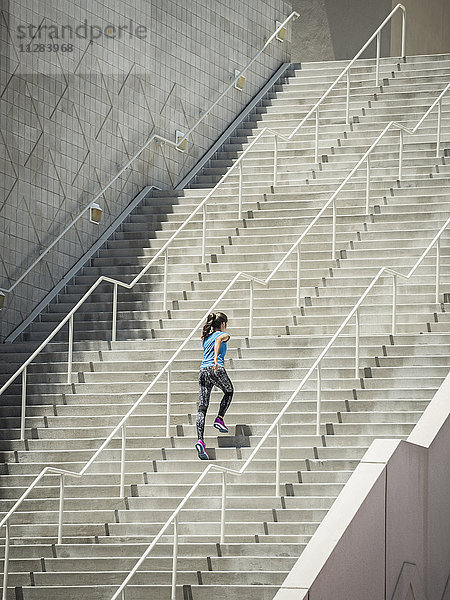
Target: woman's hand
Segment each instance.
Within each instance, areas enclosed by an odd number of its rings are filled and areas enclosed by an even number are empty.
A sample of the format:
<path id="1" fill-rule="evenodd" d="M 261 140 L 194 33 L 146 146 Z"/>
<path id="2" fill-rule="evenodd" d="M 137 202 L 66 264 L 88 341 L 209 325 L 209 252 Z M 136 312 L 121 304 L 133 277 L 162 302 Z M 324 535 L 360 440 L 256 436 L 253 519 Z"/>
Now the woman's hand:
<path id="1" fill-rule="evenodd" d="M 213 371 L 216 371 L 219 367 L 217 360 L 215 360 L 214 363 L 213 368 L 212 366 Z"/>

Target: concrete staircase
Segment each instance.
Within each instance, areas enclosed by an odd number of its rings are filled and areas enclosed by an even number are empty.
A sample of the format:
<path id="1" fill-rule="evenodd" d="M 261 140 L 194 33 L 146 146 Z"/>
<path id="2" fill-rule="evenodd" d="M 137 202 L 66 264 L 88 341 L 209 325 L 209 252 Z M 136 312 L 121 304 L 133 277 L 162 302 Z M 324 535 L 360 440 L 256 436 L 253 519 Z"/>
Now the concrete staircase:
<path id="1" fill-rule="evenodd" d="M 0 509 L 5 513 L 45 465 L 52 464 L 79 471 L 239 269 L 266 277 L 390 119 L 414 125 L 450 79 L 450 56 L 409 57 L 406 63 L 384 58 L 382 65 L 383 88 L 374 88 L 374 61 L 364 60 L 352 71 L 352 126 L 344 126 L 344 89 L 334 91 L 321 111 L 321 163 L 313 163 L 313 121 L 293 143 L 279 145 L 279 185 L 272 189 L 273 140 L 264 141 L 245 162 L 245 219 L 237 221 L 237 178 L 231 175 L 208 207 L 208 265 L 200 264 L 199 218 L 178 237 L 170 253 L 169 311 L 162 311 L 162 266 L 154 267 L 132 291 L 119 291 L 119 341 L 111 343 L 111 285 L 101 285 L 75 318 L 74 383 L 66 384 L 66 331 L 47 347 L 28 372 L 27 442 L 18 442 L 20 383 L 13 384 L 2 397 L 0 451 L 3 458 Z M 322 364 L 323 414 L 321 435 L 315 435 L 315 381 L 312 377 L 293 405 L 282 426 L 282 498 L 274 497 L 275 440 L 267 442 L 242 479 L 229 480 L 225 544 L 219 544 L 220 475 L 212 474 L 183 513 L 180 526 L 179 599 L 238 598 L 271 599 L 374 438 L 406 438 L 449 369 L 450 235 L 441 240 L 441 304 L 434 304 L 434 258 L 426 258 L 415 279 L 399 287 L 398 335 L 390 336 L 391 280 L 382 280 L 362 308 L 361 370 L 357 379 L 354 372 L 354 326 L 350 324 Z M 239 282 L 220 307 L 229 315 L 231 337 L 227 368 L 237 391 L 226 420 L 232 427 L 231 435 L 218 437 L 212 426 L 218 395 L 213 397 L 205 438 L 212 461 L 234 468 L 241 466 L 300 380 L 381 266 L 388 265 L 407 273 L 449 214 L 450 171 L 445 157 L 435 159 L 435 114 L 431 115 L 415 138 L 405 138 L 403 178 L 397 182 L 397 133 L 388 136 L 373 159 L 371 215 L 364 211 L 365 173 L 357 174 L 338 197 L 338 257 L 331 259 L 331 215 L 325 216 L 302 246 L 302 307 L 295 306 L 295 261 L 288 261 L 266 289 L 256 289 L 254 338 L 248 338 L 248 283 Z M 16 514 L 11 530 L 13 539 L 9 599 L 109 599 L 204 468 L 193 450 L 200 343 L 192 340 L 173 369 L 172 438 L 165 438 L 165 383 L 158 383 L 128 425 L 126 499 L 119 498 L 120 439 L 116 439 L 81 480 L 68 481 L 63 545 L 57 545 L 58 478 L 49 475 Z M 263 125 L 288 134 L 339 73 L 345 63 L 305 64 L 233 137 L 187 191 L 150 196 L 49 309 L 23 334 L 23 341 L 5 346 L 1 368 L 4 379 L 20 365 L 33 346 L 47 334 L 101 273 L 130 280 L 172 234 Z M 126 599 L 170 598 L 172 538 L 166 535 L 127 590 Z M 443 103 L 442 156 L 450 145 L 449 100 Z"/>

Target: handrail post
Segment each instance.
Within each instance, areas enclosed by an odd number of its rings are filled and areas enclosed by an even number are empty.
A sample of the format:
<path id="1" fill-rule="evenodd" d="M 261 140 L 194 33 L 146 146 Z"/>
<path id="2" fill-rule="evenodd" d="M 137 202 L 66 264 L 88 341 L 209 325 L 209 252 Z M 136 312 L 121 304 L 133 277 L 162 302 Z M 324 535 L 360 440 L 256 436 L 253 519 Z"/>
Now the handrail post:
<path id="1" fill-rule="evenodd" d="M 392 335 L 395 335 L 396 331 L 396 317 L 397 295 L 397 275 L 393 273 L 392 286 L 392 324 L 391 331 Z"/>
<path id="2" fill-rule="evenodd" d="M 438 103 L 438 108 L 437 127 L 437 131 L 436 152 L 436 158 L 439 158 L 440 154 L 441 136 L 441 131 L 442 109 L 442 98 Z"/>
<path id="3" fill-rule="evenodd" d="M 125 469 L 126 447 L 126 424 L 123 424 L 121 430 L 121 451 L 120 474 L 120 491 L 119 496 L 123 499 L 125 496 Z"/>
<path id="4" fill-rule="evenodd" d="M 297 247 L 297 260 L 296 283 L 296 306 L 300 308 L 301 286 L 301 244 L 299 243 Z"/>
<path id="5" fill-rule="evenodd" d="M 321 410 L 321 366 L 320 361 L 317 365 L 317 372 L 316 395 L 316 435 L 320 435 Z"/>
<path id="6" fill-rule="evenodd" d="M 168 249 L 166 249 L 164 253 L 164 269 L 163 290 L 163 310 L 166 311 L 167 309 L 167 295 L 168 273 Z"/>
<path id="7" fill-rule="evenodd" d="M 253 335 L 253 324 L 254 292 L 254 281 L 250 279 L 249 292 L 249 337 L 250 339 Z"/>
<path id="8" fill-rule="evenodd" d="M 203 215 L 202 232 L 202 236 L 201 257 L 202 263 L 205 264 L 206 262 L 206 235 L 207 227 L 206 229 L 207 221 L 207 204 L 205 203 L 202 210 Z"/>
<path id="9" fill-rule="evenodd" d="M 401 128 L 399 131 L 399 161 L 398 178 L 400 182 L 402 178 L 403 155 L 403 131 Z"/>
<path id="10" fill-rule="evenodd" d="M 350 123 L 350 117 L 349 113 L 350 103 L 350 69 L 348 69 L 346 79 L 346 124 L 349 125 Z"/>
<path id="11" fill-rule="evenodd" d="M 4 559 L 3 583 L 2 600 L 7 600 L 7 592 L 9 564 L 10 539 L 10 524 L 8 519 L 5 524 L 6 532 L 5 544 Z"/>
<path id="12" fill-rule="evenodd" d="M 317 107 L 315 113 L 316 120 L 315 123 L 315 147 L 314 162 L 318 164 L 319 146 L 319 107 Z"/>
<path id="13" fill-rule="evenodd" d="M 74 317 L 73 313 L 70 317 L 69 322 L 68 345 L 68 355 L 67 378 L 67 383 L 71 385 L 72 376 L 72 372 L 73 350 L 73 344 L 74 322 Z"/>
<path id="14" fill-rule="evenodd" d="M 65 474 L 61 472 L 60 477 L 60 493 L 59 502 L 58 525 L 58 535 L 57 533 L 58 544 L 62 544 L 63 519 L 64 504 L 65 498 Z"/>
<path id="15" fill-rule="evenodd" d="M 20 436 L 20 440 L 23 441 L 25 440 L 25 432 L 26 410 L 27 376 L 27 368 L 26 366 L 22 372 L 22 392 L 21 415 Z"/>
<path id="16" fill-rule="evenodd" d="M 177 572 L 178 546 L 178 515 L 174 517 L 173 524 L 173 549 L 172 572 L 171 597 L 171 600 L 176 600 L 176 594 Z"/>
<path id="17" fill-rule="evenodd" d="M 332 205 L 332 257 L 331 255 L 332 260 L 334 260 L 336 255 L 336 227 L 337 213 L 336 200 L 334 197 Z"/>
<path id="18" fill-rule="evenodd" d="M 380 30 L 377 34 L 376 39 L 376 86 L 380 85 L 379 84 L 379 78 L 380 62 L 381 42 L 381 34 Z"/>
<path id="19" fill-rule="evenodd" d="M 171 410 L 171 365 L 167 369 L 167 386 L 166 405 L 167 403 L 166 410 L 166 437 L 169 438 L 170 436 L 170 432 Z"/>
<path id="20" fill-rule="evenodd" d="M 440 286 L 440 260 L 441 256 L 440 249 L 440 238 L 438 238 L 436 242 L 436 262 L 435 285 L 435 300 L 436 304 L 439 304 Z"/>
<path id="21" fill-rule="evenodd" d="M 274 188 L 277 184 L 277 178 L 278 158 L 278 137 L 275 133 L 274 136 L 274 164 L 273 183 Z"/>
<path id="22" fill-rule="evenodd" d="M 220 543 L 223 544 L 225 537 L 225 527 L 226 505 L 227 492 L 226 488 L 227 482 L 226 478 L 227 474 L 226 471 L 222 471 L 222 489 L 221 510 L 221 514 L 220 537 Z"/>
<path id="23" fill-rule="evenodd" d="M 371 166 L 371 162 L 370 153 L 367 157 L 367 163 L 366 161 L 367 166 L 366 173 L 366 205 L 365 209 L 366 213 L 364 214 L 368 215 L 369 213 L 370 207 L 370 184 Z"/>
<path id="24" fill-rule="evenodd" d="M 355 312 L 355 378 L 358 379 L 359 377 L 359 370 L 360 348 L 360 319 L 359 308 Z"/>
<path id="25" fill-rule="evenodd" d="M 404 9 L 402 12 L 403 16 L 402 17 L 402 33 L 401 52 L 401 56 L 402 58 L 406 58 L 406 12 Z"/>
<path id="26" fill-rule="evenodd" d="M 280 497 L 281 493 L 280 492 L 280 474 L 281 452 L 281 425 L 278 421 L 276 428 L 276 465 L 275 496 Z"/>
<path id="27" fill-rule="evenodd" d="M 118 287 L 117 283 L 113 283 L 113 298 L 112 321 L 112 342 L 115 342 L 117 337 L 117 319 L 118 297 Z"/>
<path id="28" fill-rule="evenodd" d="M 242 200 L 243 172 L 243 160 L 242 158 L 239 164 L 239 182 L 238 203 L 238 220 L 242 220 L 242 206 L 243 198 Z"/>

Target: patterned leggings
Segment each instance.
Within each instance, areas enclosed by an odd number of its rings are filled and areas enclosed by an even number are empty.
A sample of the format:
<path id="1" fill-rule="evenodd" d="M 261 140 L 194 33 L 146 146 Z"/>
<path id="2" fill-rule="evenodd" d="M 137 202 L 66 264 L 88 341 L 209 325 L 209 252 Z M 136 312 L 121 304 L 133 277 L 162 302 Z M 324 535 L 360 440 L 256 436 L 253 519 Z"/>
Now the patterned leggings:
<path id="1" fill-rule="evenodd" d="M 223 417 L 228 409 L 232 400 L 234 389 L 224 367 L 219 367 L 215 372 L 211 366 L 200 369 L 199 377 L 199 397 L 198 412 L 196 420 L 198 439 L 203 439 L 205 419 L 209 404 L 211 391 L 214 385 L 220 388 L 225 393 L 220 404 L 219 415 Z"/>

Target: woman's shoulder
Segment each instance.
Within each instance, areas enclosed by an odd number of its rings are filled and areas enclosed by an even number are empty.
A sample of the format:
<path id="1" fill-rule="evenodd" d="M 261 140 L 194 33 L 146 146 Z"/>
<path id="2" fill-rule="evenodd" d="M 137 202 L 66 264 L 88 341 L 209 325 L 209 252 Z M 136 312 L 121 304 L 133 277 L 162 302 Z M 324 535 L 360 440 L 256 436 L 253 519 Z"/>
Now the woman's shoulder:
<path id="1" fill-rule="evenodd" d="M 203 344 L 209 340 L 214 340 L 218 338 L 223 336 L 223 340 L 225 337 L 227 342 L 230 337 L 231 337 L 229 333 L 225 331 L 217 331 L 212 333 L 203 340 Z"/>
<path id="2" fill-rule="evenodd" d="M 203 339 L 203 342 L 207 342 L 209 340 L 213 340 L 217 338 L 223 332 L 219 331 L 216 331 L 211 333 Z"/>

